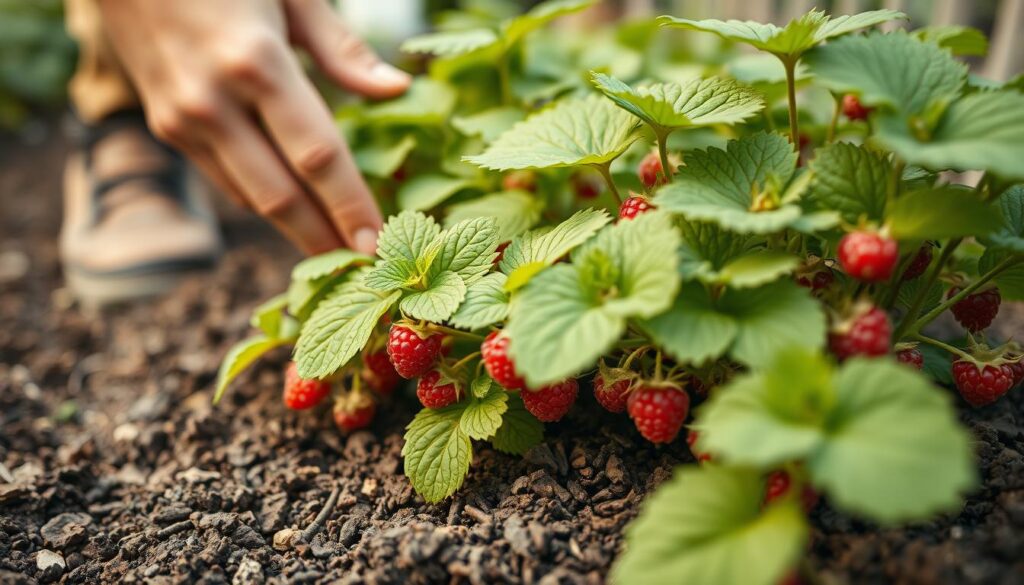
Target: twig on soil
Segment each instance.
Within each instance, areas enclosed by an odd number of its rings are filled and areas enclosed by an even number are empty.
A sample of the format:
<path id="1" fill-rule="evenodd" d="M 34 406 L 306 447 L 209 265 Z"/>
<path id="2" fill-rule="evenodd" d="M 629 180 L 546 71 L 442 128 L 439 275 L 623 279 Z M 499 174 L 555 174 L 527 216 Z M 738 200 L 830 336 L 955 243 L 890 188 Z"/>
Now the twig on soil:
<path id="1" fill-rule="evenodd" d="M 4 464 L 0 461 L 0 479 L 7 483 L 14 483 L 14 477 Z"/>
<path id="2" fill-rule="evenodd" d="M 490 515 L 476 507 L 471 505 L 466 505 L 463 510 L 465 514 L 480 524 L 490 524 L 494 521 Z"/>
<path id="3" fill-rule="evenodd" d="M 190 520 L 184 520 L 170 525 L 160 530 L 156 534 L 156 538 L 162 541 L 174 535 L 193 528 L 195 524 Z"/>
<path id="4" fill-rule="evenodd" d="M 340 495 L 340 488 L 335 486 L 322 509 L 309 526 L 302 531 L 302 537 L 304 541 L 311 542 L 314 536 L 316 536 L 322 529 L 327 519 L 333 512 Z"/>

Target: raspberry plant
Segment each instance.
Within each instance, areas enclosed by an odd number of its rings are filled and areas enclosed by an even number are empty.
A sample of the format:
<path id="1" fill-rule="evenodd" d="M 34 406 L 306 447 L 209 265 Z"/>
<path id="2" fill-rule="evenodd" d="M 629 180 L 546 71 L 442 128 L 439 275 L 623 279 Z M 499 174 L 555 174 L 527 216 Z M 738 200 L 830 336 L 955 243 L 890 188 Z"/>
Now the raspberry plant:
<path id="1" fill-rule="evenodd" d="M 299 377 L 333 383 L 336 421 L 345 432 L 366 426 L 403 375 L 416 378 L 423 410 L 408 424 L 404 472 L 425 501 L 438 502 L 460 489 L 478 444 L 520 455 L 543 440 L 544 421 L 558 420 L 574 407 L 579 392 L 593 392 L 609 416 L 632 417 L 639 434 L 655 442 L 687 441 L 699 464 L 685 465 L 645 505 L 612 572 L 620 584 L 677 582 L 770 585 L 795 574 L 809 538 L 807 512 L 821 501 L 842 512 L 883 524 L 917 520 L 957 508 L 976 481 L 968 433 L 957 423 L 953 388 L 963 393 L 962 405 L 990 404 L 1022 381 L 1021 348 L 985 335 L 1001 300 L 1024 300 L 1024 102 L 1020 80 L 1001 85 L 971 77 L 956 56 L 985 49 L 978 31 L 937 28 L 884 34 L 867 29 L 905 16 L 889 9 L 833 18 L 815 10 L 783 26 L 661 17 L 661 27 L 714 33 L 726 41 L 714 66 L 694 64 L 685 36 L 634 23 L 586 36 L 543 30 L 548 21 L 591 5 L 588 0 L 561 0 L 541 4 L 523 16 L 493 23 L 475 13 L 477 27 L 446 30 L 408 41 L 406 51 L 433 56 L 407 95 L 389 102 L 343 104 L 337 120 L 391 217 L 380 235 L 376 258 L 339 250 L 299 262 L 287 292 L 258 308 L 252 320 L 261 333 L 235 346 L 224 360 L 215 399 L 237 374 L 268 350 L 291 344 Z M 968 330 L 957 343 L 927 335 L 925 327 L 951 309 Z M 981 171 L 975 187 L 952 183 L 946 171 Z M 733 52 L 735 43 L 753 45 L 764 58 Z"/>

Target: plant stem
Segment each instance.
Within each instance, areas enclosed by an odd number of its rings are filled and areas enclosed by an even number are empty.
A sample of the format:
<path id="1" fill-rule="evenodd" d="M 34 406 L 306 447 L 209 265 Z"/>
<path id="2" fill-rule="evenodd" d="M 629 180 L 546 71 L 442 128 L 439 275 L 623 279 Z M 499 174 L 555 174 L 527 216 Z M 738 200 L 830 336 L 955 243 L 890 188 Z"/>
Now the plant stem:
<path id="1" fill-rule="evenodd" d="M 662 168 L 662 172 L 667 182 L 671 182 L 673 174 L 673 170 L 669 163 L 667 145 L 668 132 L 657 131 L 656 134 L 661 162 Z"/>
<path id="2" fill-rule="evenodd" d="M 481 342 L 485 339 L 482 336 L 436 324 L 430 324 L 429 329 L 446 334 L 451 336 L 473 341 Z"/>
<path id="3" fill-rule="evenodd" d="M 952 254 L 964 239 L 962 238 L 956 238 L 949 241 L 943 249 L 938 261 L 930 269 L 926 276 L 924 283 L 916 296 L 910 308 L 897 329 L 893 337 L 894 341 L 899 341 L 911 326 L 917 319 L 926 297 L 927 293 L 935 283 Z"/>
<path id="4" fill-rule="evenodd" d="M 471 361 L 481 355 L 481 352 L 477 351 L 470 354 L 461 359 L 452 365 L 451 368 L 453 371 L 457 371 L 463 366 L 467 363 Z"/>
<path id="5" fill-rule="evenodd" d="M 1024 262 L 1024 258 L 1018 257 L 1011 257 L 1004 260 L 969 285 L 965 287 L 956 294 L 943 302 L 922 317 L 916 320 L 909 328 L 906 335 L 914 336 L 925 326 L 951 307 L 971 294 L 1005 270 Z"/>
<path id="6" fill-rule="evenodd" d="M 825 144 L 830 144 L 834 141 L 837 127 L 840 117 L 842 109 L 841 101 L 841 97 L 833 93 L 835 103 L 834 110 L 827 132 Z"/>
<path id="7" fill-rule="evenodd" d="M 917 341 L 929 344 L 944 350 L 952 354 L 961 358 L 967 358 L 968 356 L 962 351 L 952 346 L 938 340 L 919 334 L 912 334 L 910 337 Z"/>
<path id="8" fill-rule="evenodd" d="M 797 60 L 793 58 L 782 58 L 786 75 L 790 130 L 790 134 L 791 142 L 795 145 L 799 145 L 799 137 L 797 115 L 797 109 L 795 89 L 795 71 Z"/>
<path id="9" fill-rule="evenodd" d="M 606 163 L 601 165 L 596 165 L 596 168 L 604 179 L 610 190 L 620 204 L 623 202 L 621 195 L 616 186 L 610 174 L 610 163 Z"/>

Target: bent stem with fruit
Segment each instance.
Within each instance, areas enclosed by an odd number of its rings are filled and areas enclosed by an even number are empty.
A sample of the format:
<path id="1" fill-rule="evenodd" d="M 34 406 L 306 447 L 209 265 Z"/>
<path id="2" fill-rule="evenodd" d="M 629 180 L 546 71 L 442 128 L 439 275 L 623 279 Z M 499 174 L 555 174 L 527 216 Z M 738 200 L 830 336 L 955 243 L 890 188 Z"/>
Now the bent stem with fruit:
<path id="1" fill-rule="evenodd" d="M 969 406 L 995 402 L 1024 377 L 1020 347 L 985 338 L 1002 298 L 1024 300 L 1024 98 L 1018 86 L 978 85 L 952 52 L 963 46 L 932 30 L 883 34 L 863 30 L 904 15 L 887 9 L 834 19 L 814 10 L 783 27 L 661 17 L 664 27 L 711 32 L 773 55 L 780 61 L 738 82 L 727 67 L 707 78 L 657 79 L 668 53 L 607 40 L 610 54 L 635 54 L 638 59 L 594 73 L 565 30 L 555 36 L 542 28 L 551 19 L 589 6 L 586 0 L 545 2 L 523 16 L 470 31 L 441 32 L 408 41 L 406 50 L 434 55 L 429 70 L 402 99 L 339 108 L 339 120 L 391 217 L 381 233 L 376 258 L 339 250 L 297 264 L 288 291 L 260 307 L 252 319 L 260 334 L 235 346 L 225 359 L 216 394 L 264 352 L 294 345 L 294 365 L 286 377 L 285 406 L 307 408 L 333 390 L 335 420 L 344 432 L 364 427 L 404 379 L 417 379 L 416 394 L 424 408 L 407 426 L 404 472 L 425 501 L 437 502 L 459 490 L 479 444 L 520 455 L 543 440 L 544 424 L 567 416 L 586 387 L 609 413 L 626 414 L 651 443 L 687 440 L 699 465 L 685 465 L 645 505 L 613 570 L 618 583 L 678 582 L 771 585 L 796 570 L 809 538 L 807 512 L 823 498 L 832 508 L 882 524 L 912 521 L 957 508 L 976 481 L 969 435 L 958 423 L 952 398 L 935 380 L 956 387 Z M 965 328 L 969 342 L 958 345 L 926 335 L 927 325 L 949 309 Z M 562 52 L 559 74 L 530 65 L 524 43 Z M 946 183 L 946 170 L 981 170 L 986 176 L 977 188 Z M 821 110 L 798 103 L 798 90 L 842 97 Z M 801 153 L 797 115 L 813 146 L 815 135 L 828 140 Z M 927 68 L 932 82 L 923 86 L 901 72 Z M 774 131 L 776 115 L 790 119 L 789 136 Z"/>

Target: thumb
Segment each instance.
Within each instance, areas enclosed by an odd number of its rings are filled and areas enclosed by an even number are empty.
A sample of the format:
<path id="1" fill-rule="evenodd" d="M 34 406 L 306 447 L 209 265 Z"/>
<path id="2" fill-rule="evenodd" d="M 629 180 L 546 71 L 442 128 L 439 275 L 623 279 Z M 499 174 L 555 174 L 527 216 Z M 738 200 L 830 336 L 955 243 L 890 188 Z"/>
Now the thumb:
<path id="1" fill-rule="evenodd" d="M 393 97 L 404 92 L 412 81 L 410 75 L 382 61 L 362 39 L 350 32 L 327 2 L 323 0 L 290 0 L 285 3 L 289 31 L 294 42 L 308 51 L 320 69 L 341 86 L 354 92 L 372 98 L 384 98 Z"/>

